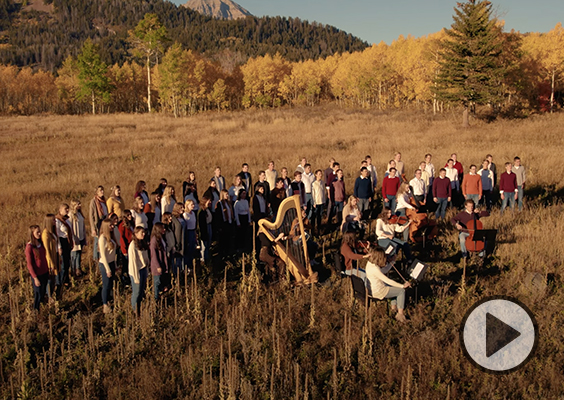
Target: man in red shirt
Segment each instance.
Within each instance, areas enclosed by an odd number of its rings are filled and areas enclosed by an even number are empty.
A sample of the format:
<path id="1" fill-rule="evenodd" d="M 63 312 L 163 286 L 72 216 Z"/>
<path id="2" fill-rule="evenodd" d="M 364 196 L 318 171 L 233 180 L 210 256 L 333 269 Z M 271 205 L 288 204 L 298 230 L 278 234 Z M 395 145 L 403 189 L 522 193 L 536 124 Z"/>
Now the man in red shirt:
<path id="1" fill-rule="evenodd" d="M 504 209 L 509 205 L 512 211 L 514 210 L 515 202 L 518 197 L 518 192 L 517 179 L 516 175 L 512 171 L 512 166 L 510 162 L 506 162 L 505 167 L 506 171 L 500 176 L 499 186 L 502 203 L 501 208 L 501 215 L 503 215 Z"/>
<path id="2" fill-rule="evenodd" d="M 396 168 L 392 167 L 389 171 L 389 175 L 383 179 L 382 188 L 382 193 L 384 201 L 384 207 L 388 207 L 394 214 L 396 207 L 396 195 L 401 183 L 399 178 L 396 175 Z"/>

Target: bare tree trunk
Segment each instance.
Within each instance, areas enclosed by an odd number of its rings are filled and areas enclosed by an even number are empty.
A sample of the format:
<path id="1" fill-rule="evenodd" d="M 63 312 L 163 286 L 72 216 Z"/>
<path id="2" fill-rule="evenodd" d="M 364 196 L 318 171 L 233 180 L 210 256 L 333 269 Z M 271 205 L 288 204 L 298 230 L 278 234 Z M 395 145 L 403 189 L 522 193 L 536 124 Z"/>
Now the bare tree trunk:
<path id="1" fill-rule="evenodd" d="M 469 113 L 468 106 L 466 105 L 464 106 L 463 117 L 463 126 L 464 128 L 468 128 L 469 126 Z"/>
<path id="2" fill-rule="evenodd" d="M 147 101 L 148 107 L 148 111 L 150 114 L 152 110 L 151 107 L 151 79 L 150 62 L 150 58 L 151 57 L 147 56 L 147 60 L 146 65 L 147 69 L 148 81 L 147 90 L 148 88 L 148 94 Z"/>
<path id="3" fill-rule="evenodd" d="M 91 93 L 91 94 L 92 114 L 95 115 L 95 95 L 93 90 Z"/>
<path id="4" fill-rule="evenodd" d="M 552 74 L 551 90 L 550 105 L 550 113 L 553 113 L 554 100 L 555 84 L 555 72 L 553 69 Z"/>

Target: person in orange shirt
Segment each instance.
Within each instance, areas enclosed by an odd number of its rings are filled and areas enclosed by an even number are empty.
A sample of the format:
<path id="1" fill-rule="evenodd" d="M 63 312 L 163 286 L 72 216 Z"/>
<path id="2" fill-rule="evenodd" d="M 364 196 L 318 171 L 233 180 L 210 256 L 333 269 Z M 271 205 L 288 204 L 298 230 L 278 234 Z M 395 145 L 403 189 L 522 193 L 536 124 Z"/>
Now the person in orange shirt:
<path id="1" fill-rule="evenodd" d="M 477 175 L 476 171 L 477 169 L 476 165 L 471 165 L 469 174 L 465 178 L 462 183 L 462 191 L 464 196 L 466 200 L 471 199 L 473 200 L 475 205 L 478 204 L 482 196 L 482 181 L 480 175 Z"/>

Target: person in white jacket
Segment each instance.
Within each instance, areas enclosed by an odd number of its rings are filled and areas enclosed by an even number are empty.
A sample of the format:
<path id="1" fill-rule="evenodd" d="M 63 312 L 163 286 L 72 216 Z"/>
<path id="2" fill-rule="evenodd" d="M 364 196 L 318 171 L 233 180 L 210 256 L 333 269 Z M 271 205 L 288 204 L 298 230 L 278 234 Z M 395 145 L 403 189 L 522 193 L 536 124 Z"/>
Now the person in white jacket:
<path id="1" fill-rule="evenodd" d="M 402 284 L 394 281 L 385 275 L 392 267 L 393 260 L 387 263 L 387 258 L 383 250 L 379 248 L 375 248 L 370 250 L 370 256 L 366 265 L 366 285 L 369 297 L 379 299 L 392 298 L 391 305 L 393 311 L 397 311 L 396 320 L 403 323 L 407 322 L 404 312 L 405 304 L 405 289 L 412 285 L 408 282 Z"/>
<path id="2" fill-rule="evenodd" d="M 128 272 L 131 279 L 132 289 L 132 296 L 131 301 L 133 309 L 139 315 L 142 300 L 145 292 L 148 273 L 149 260 L 148 247 L 144 240 L 145 236 L 145 229 L 141 226 L 137 226 L 134 231 L 134 237 L 128 248 Z"/>

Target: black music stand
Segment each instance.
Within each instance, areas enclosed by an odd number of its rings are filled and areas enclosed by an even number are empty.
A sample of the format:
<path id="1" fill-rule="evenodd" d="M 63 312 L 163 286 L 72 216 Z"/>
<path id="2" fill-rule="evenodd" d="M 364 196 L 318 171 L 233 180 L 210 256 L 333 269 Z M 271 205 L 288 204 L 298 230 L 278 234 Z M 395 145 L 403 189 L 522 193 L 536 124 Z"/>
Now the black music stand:
<path id="1" fill-rule="evenodd" d="M 485 249 L 485 255 L 493 254 L 495 247 L 496 242 L 497 230 L 495 229 L 484 229 L 480 230 L 475 230 L 473 236 L 473 242 L 484 242 L 485 244 L 484 251 Z"/>

